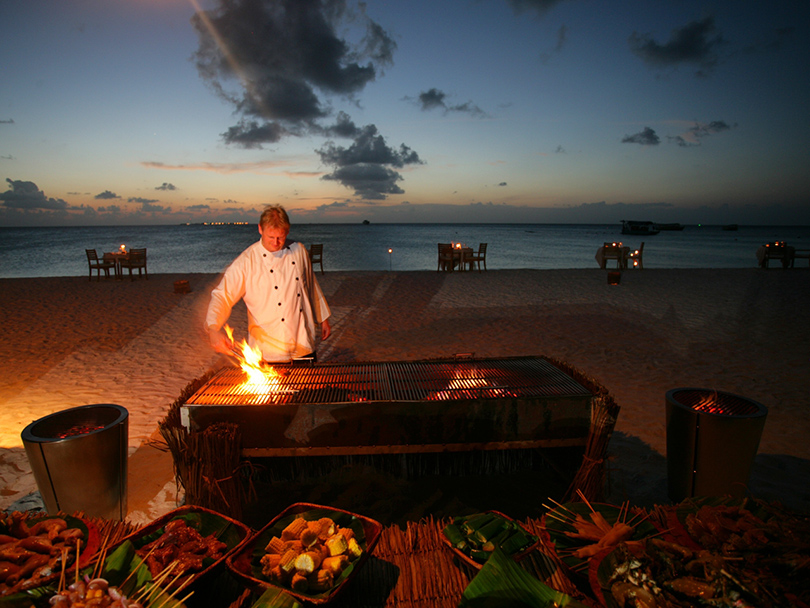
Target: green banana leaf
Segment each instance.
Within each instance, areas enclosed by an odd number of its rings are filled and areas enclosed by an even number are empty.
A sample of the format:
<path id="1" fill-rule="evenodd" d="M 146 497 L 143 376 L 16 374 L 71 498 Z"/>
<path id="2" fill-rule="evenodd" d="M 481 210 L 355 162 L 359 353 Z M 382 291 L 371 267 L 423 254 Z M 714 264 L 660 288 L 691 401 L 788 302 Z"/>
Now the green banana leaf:
<path id="1" fill-rule="evenodd" d="M 293 597 L 280 589 L 274 588 L 269 588 L 261 595 L 255 603 L 251 605 L 251 608 L 303 608 L 302 604 Z"/>
<path id="2" fill-rule="evenodd" d="M 550 608 L 555 607 L 586 608 L 583 604 L 564 594 L 555 590 L 538 580 L 497 547 L 490 557 L 466 588 L 459 603 L 459 608 Z"/>

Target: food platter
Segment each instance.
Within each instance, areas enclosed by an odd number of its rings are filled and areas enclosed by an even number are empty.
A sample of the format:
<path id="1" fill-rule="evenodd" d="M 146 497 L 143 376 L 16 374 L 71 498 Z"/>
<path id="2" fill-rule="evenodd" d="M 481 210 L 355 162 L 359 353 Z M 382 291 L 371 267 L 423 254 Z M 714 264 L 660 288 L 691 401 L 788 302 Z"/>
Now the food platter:
<path id="1" fill-rule="evenodd" d="M 10 514 L 0 519 L 0 533 L 4 538 L 0 560 L 10 566 L 16 564 L 21 573 L 31 570 L 26 577 L 9 575 L 0 585 L 0 604 L 12 606 L 18 601 L 25 603 L 27 598 L 35 597 L 58 581 L 64 568 L 74 569 L 77 565 L 71 553 L 67 561 L 63 567 L 59 560 L 62 553 L 60 545 L 70 549 L 79 538 L 81 545 L 77 568 L 83 568 L 94 558 L 98 550 L 100 539 L 98 529 L 90 521 L 77 517 L 64 514 L 40 517 L 25 517 L 21 514 Z M 35 544 L 49 546 L 51 554 L 43 554 L 41 547 L 34 547 Z M 39 556 L 45 561 L 35 568 L 30 565 Z"/>
<path id="2" fill-rule="evenodd" d="M 302 601 L 317 604 L 321 604 L 331 601 L 357 573 L 373 550 L 379 539 L 383 526 L 378 522 L 367 517 L 339 509 L 308 503 L 295 503 L 283 511 L 243 544 L 240 548 L 226 559 L 227 566 L 234 575 L 254 589 L 279 589 Z M 313 523 L 327 518 L 333 521 L 337 530 L 346 529 L 355 540 L 360 551 L 334 578 L 333 583 L 323 590 L 307 590 L 293 589 L 288 583 L 273 579 L 264 573 L 262 560 L 267 554 L 267 546 L 275 539 L 281 539 L 285 530 L 298 518 Z"/>
<path id="3" fill-rule="evenodd" d="M 496 547 L 502 550 L 506 556 L 518 561 L 527 555 L 539 545 L 540 539 L 511 518 L 497 511 L 491 510 L 463 517 L 457 517 L 443 529 L 442 540 L 459 559 L 473 567 L 479 569 L 485 564 Z"/>
<path id="4" fill-rule="evenodd" d="M 543 527 L 556 554 L 569 569 L 575 572 L 580 572 L 587 568 L 591 557 L 613 546 L 620 541 L 639 541 L 659 533 L 658 529 L 648 520 L 643 512 L 629 513 L 627 507 L 600 503 L 572 502 L 558 505 L 543 516 Z M 605 522 L 612 532 L 604 531 L 601 538 L 583 538 L 574 520 L 591 523 L 594 519 Z"/>
<path id="5" fill-rule="evenodd" d="M 167 526 L 174 521 L 174 526 L 181 522 L 204 538 L 212 537 L 224 545 L 214 556 L 207 556 L 192 567 L 188 567 L 188 576 L 179 578 L 177 583 L 187 586 L 195 583 L 221 565 L 229 555 L 237 550 L 249 538 L 251 531 L 249 527 L 238 521 L 216 512 L 199 506 L 187 505 L 165 514 L 123 539 L 120 544 L 130 542 L 138 553 L 145 554 L 152 547 L 160 543 Z M 148 564 L 155 554 L 145 557 Z M 174 552 L 172 556 L 175 560 L 179 554 Z M 174 575 L 179 574 L 175 569 Z M 187 565 L 190 561 L 184 560 Z"/>

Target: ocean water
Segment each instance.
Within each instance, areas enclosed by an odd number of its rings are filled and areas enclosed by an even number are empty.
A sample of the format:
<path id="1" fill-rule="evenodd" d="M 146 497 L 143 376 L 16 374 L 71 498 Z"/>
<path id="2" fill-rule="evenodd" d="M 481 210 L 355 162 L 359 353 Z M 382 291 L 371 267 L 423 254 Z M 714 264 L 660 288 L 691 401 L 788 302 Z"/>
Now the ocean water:
<path id="1" fill-rule="evenodd" d="M 605 242 L 620 241 L 635 249 L 644 241 L 644 265 L 645 269 L 666 268 L 743 268 L 756 266 L 756 249 L 764 243 L 779 240 L 799 248 L 810 248 L 810 227 L 762 226 L 740 226 L 738 231 L 725 231 L 719 226 L 688 226 L 682 231 L 662 231 L 657 235 L 641 237 L 621 234 L 620 225 L 506 224 L 302 224 L 292 226 L 290 238 L 306 244 L 324 243 L 324 267 L 326 271 L 436 270 L 438 242 L 460 242 L 476 250 L 481 242 L 488 242 L 487 269 L 547 269 L 598 268 L 594 257 L 598 247 Z M 0 278 L 64 276 L 83 276 L 89 272 L 84 249 L 94 248 L 100 253 L 117 250 L 122 243 L 128 248 L 147 247 L 149 273 L 220 273 L 245 248 L 259 238 L 256 225 L 166 225 L 150 226 L 0 228 Z"/>

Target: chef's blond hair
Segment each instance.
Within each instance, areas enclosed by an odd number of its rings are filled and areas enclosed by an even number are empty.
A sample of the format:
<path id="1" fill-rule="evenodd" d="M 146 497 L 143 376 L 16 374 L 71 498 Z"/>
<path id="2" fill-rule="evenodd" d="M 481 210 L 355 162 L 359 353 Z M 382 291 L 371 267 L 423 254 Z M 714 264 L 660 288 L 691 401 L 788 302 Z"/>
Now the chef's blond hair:
<path id="1" fill-rule="evenodd" d="M 273 228 L 290 229 L 290 223 L 288 215 L 285 209 L 280 205 L 270 205 L 265 208 L 260 218 L 260 224 L 263 228 L 269 226 Z"/>

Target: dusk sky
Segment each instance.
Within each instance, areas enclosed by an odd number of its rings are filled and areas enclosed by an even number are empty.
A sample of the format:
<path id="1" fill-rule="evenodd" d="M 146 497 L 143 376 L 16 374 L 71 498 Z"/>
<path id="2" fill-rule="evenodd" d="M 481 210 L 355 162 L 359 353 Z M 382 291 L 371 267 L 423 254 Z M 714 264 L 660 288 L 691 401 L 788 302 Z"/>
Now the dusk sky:
<path id="1" fill-rule="evenodd" d="M 163 224 L 222 221 L 256 221 L 264 204 L 283 203 L 295 222 L 506 222 L 611 223 L 626 219 L 685 223 L 810 225 L 810 8 L 802 1 L 584 0 L 371 0 L 361 3 L 321 0 L 0 0 L 0 178 L 0 226 Z"/>

